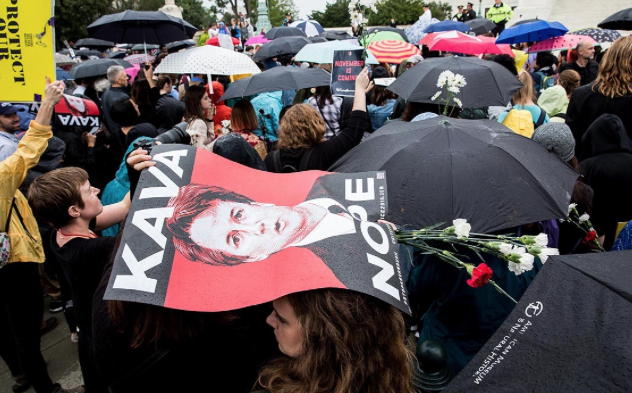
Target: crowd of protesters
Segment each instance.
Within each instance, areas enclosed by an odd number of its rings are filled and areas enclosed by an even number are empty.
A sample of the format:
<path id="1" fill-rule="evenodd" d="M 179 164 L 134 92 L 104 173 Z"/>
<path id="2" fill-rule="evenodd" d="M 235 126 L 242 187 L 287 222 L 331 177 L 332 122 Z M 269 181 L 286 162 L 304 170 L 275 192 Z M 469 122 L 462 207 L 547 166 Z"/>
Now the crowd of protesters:
<path id="1" fill-rule="evenodd" d="M 3 181 L 0 213 L 13 246 L 7 264 L 0 271 L 0 353 L 14 378 L 13 392 L 22 392 L 32 385 L 36 392 L 174 392 L 178 391 L 392 393 L 414 392 L 411 378 L 416 369 L 410 338 L 439 340 L 448 352 L 448 366 L 458 373 L 504 321 L 513 306 L 501 303 L 487 314 L 476 311 L 490 303 L 489 294 L 465 286 L 464 273 L 440 263 L 425 263 L 421 254 L 407 281 L 413 307 L 413 318 L 406 317 L 390 305 L 366 295 L 338 289 L 323 289 L 288 295 L 266 304 L 223 313 L 197 313 L 128 302 L 103 300 L 114 257 L 140 173 L 154 164 L 148 151 L 134 148 L 134 142 L 156 139 L 164 143 L 186 143 L 259 170 L 280 173 L 326 169 L 386 123 L 425 121 L 441 114 L 439 105 L 408 102 L 387 89 L 382 80 L 399 77 L 428 58 L 453 55 L 426 51 L 396 65 L 380 64 L 362 71 L 356 79 L 354 97 L 334 97 L 329 87 L 270 93 L 226 102 L 219 100 L 232 79 L 219 76 L 154 74 L 155 64 L 142 67 L 133 81 L 121 66 L 109 67 L 105 92 L 93 81 L 78 81 L 77 87 L 50 82 L 38 111 L 28 126 L 19 120 L 30 114 L 10 103 L 0 103 L 0 175 Z M 508 54 L 485 57 L 509 70 L 524 86 L 502 107 L 453 109 L 451 117 L 497 121 L 545 146 L 581 174 L 570 199 L 582 213 L 589 213 L 606 251 L 614 247 L 619 224 L 632 220 L 632 208 L 627 198 L 632 188 L 632 37 L 618 38 L 596 63 L 592 45 L 581 42 L 565 62 L 548 52 L 537 53 L 532 65 L 520 69 Z M 40 337 L 54 322 L 43 321 L 42 283 L 51 298 L 51 311 L 64 311 L 76 341 L 85 386 L 64 388 L 50 379 L 40 348 Z M 77 127 L 50 126 L 54 107 L 63 97 L 64 91 L 97 103 L 104 127 L 95 134 Z M 523 227 L 523 233 L 550 231 L 562 254 L 589 252 L 592 247 L 582 241 L 584 234 L 569 226 L 534 223 Z M 249 36 L 248 22 L 240 18 L 208 30 L 205 35 L 228 34 L 243 41 Z M 520 297 L 536 274 L 506 277 L 505 287 L 512 296 Z M 331 64 L 303 64 L 282 57 L 265 62 L 267 66 L 319 67 L 331 73 Z M 491 15 L 500 30 L 505 27 L 499 15 L 505 11 L 498 5 Z M 530 119 L 526 129 L 516 129 L 517 119 Z"/>

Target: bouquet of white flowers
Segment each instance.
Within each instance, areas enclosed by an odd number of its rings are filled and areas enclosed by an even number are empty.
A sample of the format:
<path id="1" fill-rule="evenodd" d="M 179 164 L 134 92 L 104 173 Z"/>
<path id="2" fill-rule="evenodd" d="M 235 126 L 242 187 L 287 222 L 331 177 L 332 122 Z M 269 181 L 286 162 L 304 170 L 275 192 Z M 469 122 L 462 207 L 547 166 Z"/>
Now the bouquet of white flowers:
<path id="1" fill-rule="evenodd" d="M 456 96 L 460 91 L 461 88 L 467 85 L 465 78 L 460 74 L 455 74 L 451 71 L 447 70 L 440 73 L 437 83 L 437 87 L 446 90 L 440 90 L 430 99 L 435 102 L 444 92 L 446 97 L 442 99 L 444 105 L 443 110 L 443 115 L 450 116 L 455 105 L 462 109 L 463 104 L 460 99 L 456 98 Z M 453 108 L 448 115 L 448 111 L 451 106 Z M 451 101 L 454 105 L 450 105 Z"/>

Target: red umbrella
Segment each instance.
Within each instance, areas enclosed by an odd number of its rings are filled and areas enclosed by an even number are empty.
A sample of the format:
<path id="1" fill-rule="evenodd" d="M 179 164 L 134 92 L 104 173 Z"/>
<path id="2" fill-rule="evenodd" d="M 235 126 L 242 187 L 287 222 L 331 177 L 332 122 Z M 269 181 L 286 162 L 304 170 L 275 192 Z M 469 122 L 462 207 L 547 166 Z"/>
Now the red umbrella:
<path id="1" fill-rule="evenodd" d="M 430 50 L 452 52 L 471 55 L 490 54 L 509 54 L 510 50 L 509 46 L 504 50 L 496 45 L 493 38 L 489 39 L 485 39 L 486 37 L 473 36 L 464 34 L 456 31 L 450 31 L 436 35 L 429 44 L 427 44 Z"/>
<path id="2" fill-rule="evenodd" d="M 206 45 L 210 45 L 219 47 L 219 38 L 217 37 L 212 37 L 214 38 L 210 38 L 206 41 Z M 240 43 L 241 42 L 237 39 L 233 37 L 231 37 L 232 39 L 233 45 L 239 45 Z"/>
<path id="3" fill-rule="evenodd" d="M 421 53 L 419 49 L 413 45 L 405 42 L 394 40 L 384 40 L 382 41 L 376 41 L 369 44 L 367 48 L 375 57 L 379 62 L 384 63 L 396 64 L 408 59 L 412 56 Z"/>

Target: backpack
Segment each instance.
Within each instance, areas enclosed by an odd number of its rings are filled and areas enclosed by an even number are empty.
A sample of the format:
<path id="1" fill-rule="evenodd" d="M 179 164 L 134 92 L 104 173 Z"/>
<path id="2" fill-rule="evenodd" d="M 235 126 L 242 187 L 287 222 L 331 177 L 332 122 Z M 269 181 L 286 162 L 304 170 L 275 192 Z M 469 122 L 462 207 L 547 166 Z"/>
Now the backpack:
<path id="1" fill-rule="evenodd" d="M 304 151 L 299 164 L 299 167 L 297 168 L 291 165 L 283 165 L 281 161 L 280 153 L 280 149 L 274 150 L 272 153 L 275 173 L 290 173 L 306 171 L 308 163 L 313 151 L 311 147 Z"/>
<path id="2" fill-rule="evenodd" d="M 555 74 L 550 76 L 546 75 L 544 72 L 538 71 L 534 73 L 540 75 L 540 82 L 535 87 L 536 94 L 539 96 L 543 90 L 545 90 L 556 85 L 559 74 Z"/>
<path id="3" fill-rule="evenodd" d="M 461 113 L 459 117 L 462 119 L 473 119 L 471 120 L 480 119 L 488 119 L 489 114 L 488 111 L 488 107 L 477 107 L 473 108 L 464 108 Z"/>
<path id="4" fill-rule="evenodd" d="M 508 113 L 502 122 L 502 124 L 509 128 L 514 132 L 530 139 L 536 128 L 543 124 L 545 119 L 546 114 L 544 110 L 541 109 L 541 113 L 537 121 L 534 122 L 531 114 L 528 110 L 520 109 L 512 109 L 504 113 Z"/>

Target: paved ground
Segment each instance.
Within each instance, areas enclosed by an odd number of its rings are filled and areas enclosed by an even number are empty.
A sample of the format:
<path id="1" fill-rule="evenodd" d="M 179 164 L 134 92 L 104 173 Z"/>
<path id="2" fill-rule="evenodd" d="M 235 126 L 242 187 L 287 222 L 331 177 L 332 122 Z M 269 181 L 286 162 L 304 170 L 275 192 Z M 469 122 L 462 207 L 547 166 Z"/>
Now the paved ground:
<path id="1" fill-rule="evenodd" d="M 53 381 L 61 383 L 63 387 L 73 387 L 82 384 L 82 380 L 77 352 L 77 344 L 70 341 L 70 332 L 63 316 L 63 313 L 52 314 L 58 319 L 59 325 L 53 330 L 42 337 L 41 344 L 41 350 L 47 365 L 49 373 Z M 10 393 L 12 384 L 11 375 L 5 363 L 0 359 L 0 392 L 5 392 Z M 49 299 L 46 298 L 45 318 L 49 318 L 51 315 L 48 311 L 48 305 Z M 31 393 L 35 391 L 31 388 L 27 392 Z"/>

